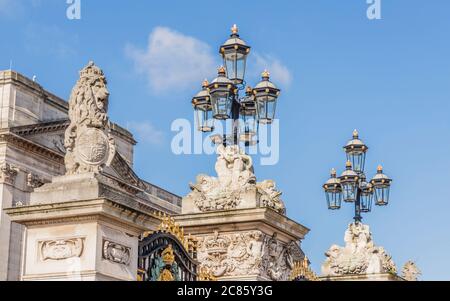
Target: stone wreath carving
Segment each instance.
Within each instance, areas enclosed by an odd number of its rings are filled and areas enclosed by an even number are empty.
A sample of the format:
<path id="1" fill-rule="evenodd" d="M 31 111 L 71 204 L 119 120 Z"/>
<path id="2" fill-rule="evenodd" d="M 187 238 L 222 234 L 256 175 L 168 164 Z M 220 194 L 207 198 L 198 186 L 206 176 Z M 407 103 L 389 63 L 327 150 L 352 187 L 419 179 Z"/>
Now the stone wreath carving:
<path id="1" fill-rule="evenodd" d="M 389 273 L 396 274 L 397 270 L 391 256 L 387 254 L 383 247 L 375 246 L 372 237 L 369 226 L 361 223 L 351 223 L 346 231 L 344 239 L 345 243 L 345 247 L 341 247 L 333 244 L 325 254 L 327 258 L 322 266 L 322 274 L 325 276 L 352 275 L 368 274 Z"/>
<path id="2" fill-rule="evenodd" d="M 113 263 L 121 264 L 124 265 L 128 265 L 130 264 L 131 256 L 131 248 L 122 245 L 108 240 L 104 240 L 103 243 L 103 258 Z"/>
<path id="3" fill-rule="evenodd" d="M 285 207 L 283 202 L 280 197 L 282 192 L 277 191 L 275 182 L 271 181 L 266 181 L 259 183 L 256 182 L 256 177 L 254 174 L 252 158 L 244 153 L 237 145 L 227 146 L 220 145 L 217 149 L 218 158 L 215 167 L 217 178 L 202 174 L 198 176 L 195 184 L 189 184 L 192 192 L 186 196 L 184 201 L 193 202 L 201 212 L 205 212 L 219 210 L 228 210 L 238 208 L 245 193 L 252 190 L 258 191 L 259 200 L 262 207 L 270 207 L 282 214 L 285 214 Z"/>
<path id="4" fill-rule="evenodd" d="M 66 150 L 65 162 L 67 174 L 76 174 L 88 172 L 100 172 L 104 166 L 110 164 L 115 154 L 115 144 L 111 132 L 110 123 L 107 114 L 109 93 L 107 87 L 107 81 L 102 70 L 96 66 L 92 61 L 84 69 L 80 71 L 80 77 L 72 92 L 69 102 L 69 114 L 70 124 L 66 131 L 65 136 L 64 146 Z"/>
<path id="5" fill-rule="evenodd" d="M 45 241 L 40 243 L 40 252 L 42 261 L 53 260 L 57 261 L 77 257 L 81 257 L 84 249 L 84 242 L 85 238 L 72 238 L 70 239 L 65 239 Z"/>
<path id="6" fill-rule="evenodd" d="M 201 264 L 201 268 L 207 269 L 215 278 L 228 277 L 234 277 L 256 275 L 275 281 L 279 281 L 288 280 L 294 266 L 294 262 L 302 260 L 296 254 L 304 254 L 295 242 L 287 245 L 278 241 L 276 232 L 273 236 L 268 236 L 259 231 L 255 231 L 227 234 L 220 234 L 216 231 L 212 235 L 199 238 L 198 247 L 198 259 Z"/>

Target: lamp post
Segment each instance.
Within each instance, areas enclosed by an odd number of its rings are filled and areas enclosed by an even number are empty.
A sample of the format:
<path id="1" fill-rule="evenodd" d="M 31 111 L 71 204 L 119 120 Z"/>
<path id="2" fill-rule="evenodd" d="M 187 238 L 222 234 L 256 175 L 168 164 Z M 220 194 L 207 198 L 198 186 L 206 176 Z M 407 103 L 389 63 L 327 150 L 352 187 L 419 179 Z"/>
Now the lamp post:
<path id="1" fill-rule="evenodd" d="M 276 104 L 281 91 L 270 80 L 270 74 L 266 69 L 262 74 L 262 80 L 254 88 L 246 87 L 245 76 L 247 60 L 251 47 L 246 44 L 240 37 L 238 33 L 238 29 L 235 24 L 231 30 L 232 32 L 230 37 L 220 48 L 220 54 L 223 60 L 223 66 L 219 67 L 217 77 L 210 83 L 206 80 L 203 82 L 202 89 L 197 95 L 193 97 L 192 102 L 197 117 L 198 130 L 202 132 L 214 132 L 214 121 L 221 121 L 232 120 L 233 124 L 231 136 L 224 133 L 221 142 L 225 145 L 229 144 L 236 145 L 242 142 L 247 146 L 257 143 L 254 139 L 258 134 L 259 124 L 271 124 L 275 117 Z M 245 95 L 241 97 L 238 93 L 245 89 Z"/>
<path id="2" fill-rule="evenodd" d="M 377 170 L 377 174 L 368 182 L 364 172 L 366 152 L 368 148 L 359 138 L 359 133 L 355 130 L 353 134 L 353 139 L 344 147 L 347 157 L 346 170 L 338 177 L 335 169 L 332 169 L 330 179 L 323 185 L 326 195 L 329 210 L 337 210 L 341 208 L 342 201 L 349 203 L 353 203 L 355 207 L 355 214 L 354 219 L 356 223 L 362 222 L 362 213 L 366 213 L 371 212 L 372 207 L 372 203 L 375 197 L 375 205 L 380 206 L 384 206 L 388 205 L 390 188 L 392 180 L 383 173 L 383 169 L 380 165 Z"/>

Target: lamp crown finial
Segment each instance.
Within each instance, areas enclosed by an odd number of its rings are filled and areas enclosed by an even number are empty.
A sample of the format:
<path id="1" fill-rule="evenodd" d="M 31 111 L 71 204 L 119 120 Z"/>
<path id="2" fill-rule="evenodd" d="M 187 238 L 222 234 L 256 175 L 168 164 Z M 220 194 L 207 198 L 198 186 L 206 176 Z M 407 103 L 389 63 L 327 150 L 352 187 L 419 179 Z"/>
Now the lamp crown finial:
<path id="1" fill-rule="evenodd" d="M 236 24 L 235 23 L 231 29 L 232 34 L 234 35 L 238 34 L 239 30 Z"/>
<path id="2" fill-rule="evenodd" d="M 352 164 L 351 161 L 347 161 L 346 163 L 346 167 L 347 169 L 351 169 L 352 168 Z"/>
<path id="3" fill-rule="evenodd" d="M 377 170 L 378 173 L 382 173 L 383 171 L 383 166 L 382 165 L 378 165 Z"/>
<path id="4" fill-rule="evenodd" d="M 210 82 L 206 79 L 204 79 L 204 81 L 202 83 L 202 87 L 204 88 L 208 87 L 209 83 Z"/>
<path id="5" fill-rule="evenodd" d="M 353 132 L 353 136 L 355 140 L 356 139 L 359 137 L 359 133 L 357 129 L 356 128 Z"/>
<path id="6" fill-rule="evenodd" d="M 270 77 L 270 73 L 266 68 L 262 73 L 262 75 L 261 73 L 263 79 L 269 79 Z"/>
<path id="7" fill-rule="evenodd" d="M 332 177 L 336 177 L 337 173 L 335 168 L 332 168 L 330 173 Z"/>
<path id="8" fill-rule="evenodd" d="M 225 74 L 226 72 L 226 70 L 224 66 L 220 66 L 218 69 L 218 74 L 220 75 L 221 74 Z"/>

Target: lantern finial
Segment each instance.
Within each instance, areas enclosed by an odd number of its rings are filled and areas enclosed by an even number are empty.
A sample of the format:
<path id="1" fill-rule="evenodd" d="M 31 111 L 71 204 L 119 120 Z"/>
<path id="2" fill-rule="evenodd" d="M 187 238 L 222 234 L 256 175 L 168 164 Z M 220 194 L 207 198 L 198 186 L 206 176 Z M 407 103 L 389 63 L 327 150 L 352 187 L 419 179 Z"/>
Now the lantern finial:
<path id="1" fill-rule="evenodd" d="M 347 161 L 346 163 L 346 167 L 347 169 L 351 169 L 352 168 L 352 164 L 351 161 Z"/>
<path id="2" fill-rule="evenodd" d="M 235 23 L 231 29 L 232 34 L 234 35 L 238 34 L 239 29 L 238 28 L 236 24 Z"/>
<path id="3" fill-rule="evenodd" d="M 205 79 L 202 83 L 202 87 L 204 88 L 208 87 L 209 83 L 207 79 Z"/>
<path id="4" fill-rule="evenodd" d="M 353 137 L 354 139 L 358 139 L 359 135 L 359 133 L 357 129 L 356 128 L 353 132 Z"/>
<path id="5" fill-rule="evenodd" d="M 383 169 L 382 165 L 379 165 L 377 168 L 377 172 L 380 173 L 384 172 L 383 171 Z"/>
<path id="6" fill-rule="evenodd" d="M 220 66 L 218 69 L 218 73 L 219 75 L 227 73 L 226 72 L 226 70 L 224 66 Z"/>
<path id="7" fill-rule="evenodd" d="M 261 73 L 263 79 L 269 79 L 270 77 L 270 73 L 266 68 L 262 73 L 262 75 Z"/>
<path id="8" fill-rule="evenodd" d="M 331 172 L 331 176 L 333 177 L 336 177 L 337 174 L 336 169 L 332 168 L 330 174 Z"/>

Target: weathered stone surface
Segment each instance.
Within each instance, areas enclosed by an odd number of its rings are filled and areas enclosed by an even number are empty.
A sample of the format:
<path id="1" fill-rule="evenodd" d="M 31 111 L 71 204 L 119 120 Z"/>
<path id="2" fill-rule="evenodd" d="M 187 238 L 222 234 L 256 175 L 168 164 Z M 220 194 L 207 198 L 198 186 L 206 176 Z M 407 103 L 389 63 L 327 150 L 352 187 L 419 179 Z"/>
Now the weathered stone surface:
<path id="1" fill-rule="evenodd" d="M 213 177 L 205 175 L 201 175 L 197 176 L 197 183 L 190 185 L 192 192 L 183 199 L 183 207 L 182 212 L 187 214 L 192 213 L 249 208 L 264 207 L 271 208 L 282 214 L 286 214 L 284 204 L 280 197 L 282 193 L 276 190 L 276 186 L 274 181 L 264 181 L 260 183 L 256 183 L 256 177 L 253 172 L 253 165 L 251 157 L 247 155 L 237 146 L 226 146 L 220 145 L 217 149 L 218 158 L 215 167 L 218 177 Z"/>
<path id="2" fill-rule="evenodd" d="M 397 270 L 391 256 L 386 253 L 383 247 L 375 246 L 369 226 L 361 223 L 351 223 L 346 231 L 344 239 L 345 243 L 345 247 L 341 247 L 333 244 L 325 254 L 328 257 L 322 266 L 322 274 L 325 276 L 338 276 L 355 275 L 378 274 L 390 273 L 396 275 Z"/>

